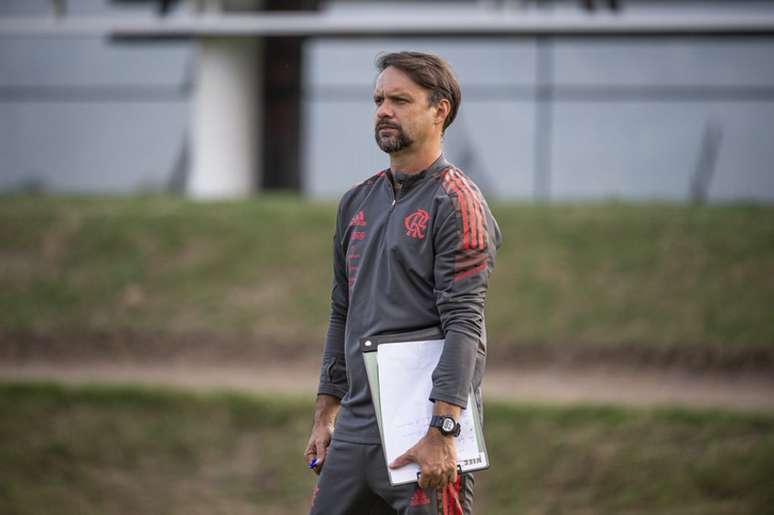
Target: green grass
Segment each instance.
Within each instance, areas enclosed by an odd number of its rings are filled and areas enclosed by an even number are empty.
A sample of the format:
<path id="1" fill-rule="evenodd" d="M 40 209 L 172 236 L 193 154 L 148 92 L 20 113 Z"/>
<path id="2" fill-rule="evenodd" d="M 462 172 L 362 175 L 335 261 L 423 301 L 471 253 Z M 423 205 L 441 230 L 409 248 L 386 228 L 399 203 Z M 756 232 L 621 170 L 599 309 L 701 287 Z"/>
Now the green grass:
<path id="1" fill-rule="evenodd" d="M 312 403 L 300 400 L 258 398 L 226 393 L 196 394 L 136 387 L 65 387 L 46 384 L 0 384 L 0 514 L 129 514 L 252 513 L 286 515 L 306 512 L 315 477 L 303 465 L 302 454 L 311 421 Z M 636 514 L 774 514 L 774 414 L 732 414 L 714 411 L 640 410 L 599 407 L 565 408 L 488 404 L 485 423 L 492 468 L 477 475 L 477 513 L 492 515 L 520 513 Z"/>
<path id="2" fill-rule="evenodd" d="M 11 197 L 0 201 L 0 246 L 3 266 L 9 273 L 2 275 L 0 324 L 11 330 L 32 330 L 40 332 L 95 330 L 203 331 L 269 334 L 276 332 L 284 336 L 306 335 L 324 324 L 329 261 L 323 261 L 331 246 L 330 229 L 334 215 L 328 205 L 302 204 L 291 198 L 268 198 L 258 202 L 199 204 L 168 198 L 67 198 Z"/>
<path id="3" fill-rule="evenodd" d="M 774 207 L 733 206 L 699 207 L 664 204 L 629 205 L 612 203 L 592 205 L 531 206 L 495 206 L 494 210 L 506 237 L 491 290 L 488 318 L 500 339 L 515 342 L 595 342 L 630 344 L 774 345 L 774 318 L 770 307 L 774 304 Z"/>
<path id="4" fill-rule="evenodd" d="M 248 342 L 272 341 L 272 345 L 307 343 L 318 352 L 327 320 L 334 204 L 303 201 L 294 197 L 266 196 L 241 202 L 196 203 L 172 197 L 77 197 L 16 195 L 0 197 L 0 327 L 15 334 L 30 332 L 49 334 L 129 331 L 179 334 L 198 332 L 245 337 Z M 490 290 L 487 315 L 492 351 L 550 348 L 568 344 L 598 348 L 675 350 L 700 348 L 720 354 L 774 348 L 774 207 L 741 205 L 699 207 L 671 204 L 493 204 L 504 238 Z"/>

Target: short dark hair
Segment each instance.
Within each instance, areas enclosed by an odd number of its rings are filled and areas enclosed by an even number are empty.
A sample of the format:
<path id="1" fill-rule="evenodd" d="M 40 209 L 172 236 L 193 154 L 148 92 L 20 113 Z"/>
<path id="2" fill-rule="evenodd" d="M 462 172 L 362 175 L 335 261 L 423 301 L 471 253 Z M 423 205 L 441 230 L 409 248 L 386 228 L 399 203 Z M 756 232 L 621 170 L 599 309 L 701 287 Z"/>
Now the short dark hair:
<path id="1" fill-rule="evenodd" d="M 450 102 L 450 111 L 444 122 L 443 131 L 452 123 L 456 116 L 461 102 L 461 90 L 458 82 L 454 75 L 450 66 L 444 59 L 432 54 L 417 52 L 403 51 L 391 53 L 381 54 L 377 57 L 376 66 L 380 73 L 388 67 L 392 66 L 406 73 L 415 83 L 429 91 L 428 100 L 431 104 L 436 104 L 444 98 Z"/>

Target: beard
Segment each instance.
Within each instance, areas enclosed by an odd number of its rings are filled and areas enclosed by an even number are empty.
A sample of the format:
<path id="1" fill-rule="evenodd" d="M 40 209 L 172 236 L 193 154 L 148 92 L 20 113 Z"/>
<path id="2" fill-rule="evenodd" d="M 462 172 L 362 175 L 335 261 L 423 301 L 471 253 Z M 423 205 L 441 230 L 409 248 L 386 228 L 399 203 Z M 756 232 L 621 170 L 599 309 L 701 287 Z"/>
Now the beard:
<path id="1" fill-rule="evenodd" d="M 379 122 L 375 128 L 375 140 L 380 149 L 386 153 L 390 154 L 407 148 L 413 144 L 413 140 L 407 136 L 399 125 L 386 122 Z M 390 135 L 382 136 L 379 135 L 380 130 L 386 128 L 391 128 L 396 132 Z"/>

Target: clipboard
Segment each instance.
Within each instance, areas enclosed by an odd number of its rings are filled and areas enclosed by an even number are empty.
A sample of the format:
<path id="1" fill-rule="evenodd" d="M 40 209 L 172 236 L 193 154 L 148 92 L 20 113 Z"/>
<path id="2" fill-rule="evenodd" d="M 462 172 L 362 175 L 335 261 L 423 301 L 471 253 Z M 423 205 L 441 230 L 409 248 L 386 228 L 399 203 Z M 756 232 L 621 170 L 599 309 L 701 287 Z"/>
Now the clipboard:
<path id="1" fill-rule="evenodd" d="M 404 344 L 403 349 L 408 350 L 412 344 L 428 343 L 442 349 L 444 338 L 441 328 L 434 327 L 415 331 L 375 335 L 361 338 L 360 344 L 375 413 L 383 446 L 386 467 L 394 456 L 388 455 L 387 442 L 385 438 L 385 431 L 395 430 L 386 427 L 383 418 L 382 396 L 380 388 L 379 350 L 381 346 L 399 343 Z M 476 406 L 472 389 L 468 397 L 468 409 L 464 411 L 461 423 L 466 422 L 463 427 L 469 437 L 466 441 L 467 457 L 458 454 L 457 466 L 460 473 L 481 470 L 489 468 L 489 459 L 485 443 L 479 411 Z M 406 471 L 401 472 L 403 468 L 394 471 L 388 468 L 388 475 L 392 486 L 416 482 L 419 474 L 408 477 Z M 426 376 L 428 383 L 431 383 L 431 374 L 437 361 L 430 370 L 425 370 L 421 373 Z M 429 426 L 429 416 L 422 427 L 425 432 Z M 423 420 L 423 414 L 416 414 L 417 420 Z M 395 439 L 391 433 L 388 437 L 392 443 Z M 432 403 L 428 398 L 427 405 L 432 407 Z M 390 349 L 392 351 L 398 349 L 395 347 Z M 389 354 L 384 352 L 383 357 Z"/>

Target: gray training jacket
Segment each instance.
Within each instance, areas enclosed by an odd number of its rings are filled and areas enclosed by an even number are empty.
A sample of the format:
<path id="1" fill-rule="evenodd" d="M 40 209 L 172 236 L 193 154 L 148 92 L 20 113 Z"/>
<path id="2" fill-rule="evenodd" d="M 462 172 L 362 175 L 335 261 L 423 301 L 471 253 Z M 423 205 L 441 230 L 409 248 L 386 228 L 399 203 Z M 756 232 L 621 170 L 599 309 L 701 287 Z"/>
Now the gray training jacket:
<path id="1" fill-rule="evenodd" d="M 339 203 L 333 247 L 334 267 L 330 320 L 323 353 L 318 393 L 332 395 L 342 400 L 333 438 L 354 443 L 381 443 L 359 343 L 361 337 L 441 326 L 446 340 L 440 361 L 433 374 L 432 400 L 440 400 L 466 408 L 468 391 L 473 387 L 480 408 L 480 386 L 486 358 L 486 339 L 484 312 L 488 280 L 495 263 L 495 253 L 501 242 L 500 230 L 477 186 L 459 170 L 440 156 L 429 168 L 413 175 L 385 169 L 346 192 Z M 396 195 L 392 185 L 393 180 L 401 185 Z"/>

